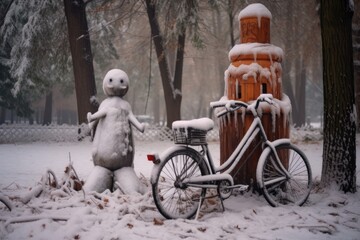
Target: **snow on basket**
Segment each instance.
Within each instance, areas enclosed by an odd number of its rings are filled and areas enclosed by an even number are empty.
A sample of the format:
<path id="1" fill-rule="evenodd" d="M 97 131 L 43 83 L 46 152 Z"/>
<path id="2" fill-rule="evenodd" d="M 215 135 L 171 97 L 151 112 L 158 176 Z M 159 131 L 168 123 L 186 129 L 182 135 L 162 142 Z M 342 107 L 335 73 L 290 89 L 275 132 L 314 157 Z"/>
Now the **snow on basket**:
<path id="1" fill-rule="evenodd" d="M 172 123 L 172 128 L 174 136 L 174 142 L 177 144 L 198 145 L 205 144 L 206 142 L 206 133 L 214 127 L 214 121 L 208 118 L 200 118 L 200 119 L 176 121 Z"/>

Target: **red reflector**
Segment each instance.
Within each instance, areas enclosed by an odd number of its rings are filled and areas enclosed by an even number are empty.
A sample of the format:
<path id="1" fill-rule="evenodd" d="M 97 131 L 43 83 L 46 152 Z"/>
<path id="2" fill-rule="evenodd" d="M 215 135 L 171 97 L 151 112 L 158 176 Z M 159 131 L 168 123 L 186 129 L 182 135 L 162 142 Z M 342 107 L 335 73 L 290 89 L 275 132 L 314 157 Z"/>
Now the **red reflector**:
<path id="1" fill-rule="evenodd" d="M 160 163 L 160 159 L 158 155 L 159 154 L 148 154 L 147 157 L 148 161 L 152 161 L 154 164 L 158 164 Z"/>
<path id="2" fill-rule="evenodd" d="M 148 161 L 155 161 L 156 160 L 155 155 L 151 154 L 148 154 L 147 157 Z"/>

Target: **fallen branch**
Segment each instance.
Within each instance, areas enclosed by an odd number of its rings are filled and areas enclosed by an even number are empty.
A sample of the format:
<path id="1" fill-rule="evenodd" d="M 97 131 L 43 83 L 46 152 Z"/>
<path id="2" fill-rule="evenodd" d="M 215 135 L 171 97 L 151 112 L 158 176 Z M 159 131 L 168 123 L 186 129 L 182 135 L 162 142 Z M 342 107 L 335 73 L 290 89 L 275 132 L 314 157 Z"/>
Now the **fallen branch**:
<path id="1" fill-rule="evenodd" d="M 81 189 L 83 193 L 83 197 L 85 200 L 85 191 L 84 191 L 82 182 L 78 176 L 78 175 L 74 167 L 73 166 L 71 159 L 71 156 L 69 151 L 69 165 L 73 172 L 75 177 L 78 181 L 78 182 L 81 186 Z"/>
<path id="2" fill-rule="evenodd" d="M 51 169 L 47 169 L 46 173 L 47 175 L 47 179 L 45 178 L 44 180 L 48 180 L 49 187 L 50 186 L 54 186 L 52 187 L 58 188 L 60 187 L 57 179 L 55 174 Z M 50 174 L 51 176 L 52 174 L 54 181 L 55 182 L 51 182 Z M 43 183 L 45 183 L 44 181 Z"/>
<path id="3" fill-rule="evenodd" d="M 32 188 L 29 192 L 25 194 L 21 197 L 20 196 L 20 200 L 23 204 L 27 204 L 31 200 L 34 198 L 39 196 L 43 190 L 43 186 L 41 185 L 37 185 L 36 187 Z"/>
<path id="4" fill-rule="evenodd" d="M 1 189 L 8 190 L 10 190 L 10 187 L 13 185 L 15 185 L 16 189 L 20 189 L 21 187 L 15 182 L 10 183 L 8 186 L 7 186 Z"/>
<path id="5" fill-rule="evenodd" d="M 11 211 L 13 207 L 11 201 L 5 196 L 1 194 L 0 195 L 0 202 L 2 202 L 9 210 L 10 211 Z"/>
<path id="6" fill-rule="evenodd" d="M 46 190 L 46 186 L 56 188 L 56 190 L 51 192 L 51 196 L 65 197 L 72 194 L 73 189 L 75 189 L 74 182 L 74 178 L 81 186 L 82 191 L 85 200 L 85 193 L 82 188 L 82 184 L 72 164 L 71 159 L 69 154 L 70 161 L 69 164 L 66 168 L 65 172 L 66 178 L 60 185 L 56 177 L 55 173 L 51 170 L 47 169 L 41 180 L 41 183 L 33 188 L 27 193 L 24 196 L 20 197 L 20 201 L 25 204 L 26 204 L 34 198 L 40 196 L 41 193 Z M 50 180 L 52 175 L 53 181 Z M 72 171 L 73 173 L 69 172 Z"/>
<path id="7" fill-rule="evenodd" d="M 329 226 L 323 225 L 312 225 L 306 226 L 302 225 L 304 226 L 293 226 L 298 228 L 300 228 L 298 229 L 304 228 L 308 229 L 311 232 L 315 233 L 320 232 L 326 234 L 332 235 L 335 231 L 336 233 L 336 228 L 334 226 L 330 225 Z"/>
<path id="8" fill-rule="evenodd" d="M 5 227 L 6 227 L 11 224 L 17 223 L 21 223 L 30 222 L 36 221 L 44 219 L 50 219 L 54 221 L 67 221 L 70 219 L 67 217 L 52 216 L 46 215 L 39 215 L 37 216 L 24 216 L 11 218 L 6 220 L 5 225 L 4 223 Z"/>
<path id="9" fill-rule="evenodd" d="M 35 187 L 30 190 L 30 191 L 20 198 L 20 201 L 25 204 L 26 204 L 31 200 L 36 197 L 40 196 L 40 195 L 45 189 L 46 184 L 48 183 L 48 185 L 57 188 L 59 188 L 59 185 L 55 174 L 52 170 L 48 169 L 47 169 L 45 173 L 41 179 L 41 183 Z M 53 177 L 54 181 L 55 182 L 51 182 L 51 176 Z"/>

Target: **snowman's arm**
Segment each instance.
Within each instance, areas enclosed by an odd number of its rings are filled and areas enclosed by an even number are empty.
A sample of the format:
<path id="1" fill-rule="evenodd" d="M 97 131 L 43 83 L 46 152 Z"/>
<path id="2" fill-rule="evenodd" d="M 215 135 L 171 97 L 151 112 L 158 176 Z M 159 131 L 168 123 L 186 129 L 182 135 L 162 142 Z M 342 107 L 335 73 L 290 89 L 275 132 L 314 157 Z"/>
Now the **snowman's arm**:
<path id="1" fill-rule="evenodd" d="M 95 129 L 96 126 L 98 122 L 97 120 L 95 121 L 89 122 L 88 125 L 91 130 L 94 129 Z"/>
<path id="2" fill-rule="evenodd" d="M 106 111 L 104 110 L 100 110 L 98 111 L 93 114 L 90 113 L 90 111 L 87 115 L 87 119 L 89 123 L 93 121 L 98 120 L 101 118 L 104 118 L 106 115 Z"/>
<path id="3" fill-rule="evenodd" d="M 129 114 L 129 122 L 136 127 L 139 131 L 143 133 L 145 128 L 145 125 L 139 122 L 133 114 L 131 111 Z"/>

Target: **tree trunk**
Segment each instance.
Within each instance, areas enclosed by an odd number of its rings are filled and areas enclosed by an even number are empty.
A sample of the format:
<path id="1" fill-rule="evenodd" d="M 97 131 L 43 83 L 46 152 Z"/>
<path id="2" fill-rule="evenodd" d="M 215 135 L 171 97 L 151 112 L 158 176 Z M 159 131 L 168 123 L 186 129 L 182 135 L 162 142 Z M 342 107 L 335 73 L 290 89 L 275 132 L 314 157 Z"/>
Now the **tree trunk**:
<path id="1" fill-rule="evenodd" d="M 295 98 L 295 94 L 293 89 L 293 85 L 290 73 L 291 73 L 292 67 L 292 61 L 289 60 L 291 59 L 285 59 L 285 60 L 282 64 L 283 72 L 282 76 L 283 89 L 284 87 L 284 92 L 289 98 L 291 102 L 292 108 L 292 117 L 293 123 L 296 118 L 294 114 L 298 112 L 297 110 L 297 106 Z M 286 31 L 285 32 L 291 36 L 293 35 L 293 24 L 294 26 L 293 20 L 293 16 L 294 2 L 292 1 L 286 1 L 287 16 L 288 16 L 287 20 L 285 23 L 285 27 Z M 294 41 L 285 41 L 284 44 L 284 52 L 287 53 L 291 52 L 294 47 Z"/>
<path id="2" fill-rule="evenodd" d="M 176 61 L 175 69 L 174 80 L 172 80 L 170 72 L 170 68 L 166 57 L 166 53 L 164 45 L 164 41 L 162 36 L 160 32 L 160 27 L 158 21 L 156 17 L 156 7 L 152 0 L 146 0 L 146 6 L 151 30 L 151 34 L 153 39 L 157 56 L 159 68 L 163 86 L 166 109 L 167 119 L 167 127 L 171 128 L 172 123 L 173 121 L 181 119 L 181 102 L 182 98 L 181 94 L 182 74 L 183 61 L 184 57 L 185 37 L 185 28 L 183 34 L 178 35 L 178 41 Z"/>
<path id="3" fill-rule="evenodd" d="M 303 57 L 299 56 L 295 64 L 296 64 L 296 68 L 295 73 L 296 73 L 295 84 L 296 88 L 295 89 L 295 98 L 293 103 L 292 101 L 292 105 L 295 106 L 296 111 L 293 111 L 293 122 L 295 126 L 300 127 L 305 124 L 306 116 L 306 108 L 305 103 L 306 103 L 305 99 L 306 91 L 305 92 L 306 84 L 306 74 Z"/>
<path id="4" fill-rule="evenodd" d="M 46 95 L 45 106 L 45 107 L 43 119 L 43 125 L 50 125 L 52 122 L 52 91 L 51 91 Z"/>
<path id="5" fill-rule="evenodd" d="M 219 79 L 218 84 L 219 82 L 218 86 L 215 86 L 219 89 L 218 93 L 219 93 L 218 99 L 225 95 L 228 94 L 224 92 L 225 88 L 224 79 L 224 72 L 227 68 L 228 66 L 223 62 L 225 61 L 219 61 L 224 55 L 225 54 L 223 50 L 219 47 L 215 49 L 215 58 L 213 58 L 213 65 L 218 67 L 213 70 L 217 72 L 215 76 Z M 221 30 L 223 26 L 221 19 L 220 9 L 215 9 L 217 10 L 213 12 L 212 17 L 213 34 L 216 36 L 220 36 L 222 35 L 222 31 Z M 234 45 L 230 46 L 230 50 L 235 44 L 235 39 L 235 38 L 230 40 L 230 44 L 234 44 Z M 212 108 L 210 108 L 210 112 L 212 112 Z"/>
<path id="6" fill-rule="evenodd" d="M 0 107 L 0 125 L 5 123 L 6 115 L 6 109 L 4 107 Z"/>
<path id="7" fill-rule="evenodd" d="M 356 141 L 355 137 L 356 129 L 356 116 L 354 106 L 355 102 L 354 93 L 353 56 L 352 46 L 351 25 L 353 11 L 348 0 L 344 1 L 332 0 L 321 0 L 321 7 L 320 14 L 322 38 L 323 68 L 324 96 L 324 133 L 323 164 L 321 181 L 324 186 L 335 184 L 344 192 L 356 192 Z"/>
<path id="8" fill-rule="evenodd" d="M 356 11 L 354 14 L 353 21 L 353 39 L 354 61 L 354 70 L 355 92 L 355 97 L 357 113 L 357 122 L 358 124 L 357 131 L 360 132 L 360 11 Z M 360 0 L 358 0 L 354 2 L 357 9 L 360 5 Z"/>
<path id="9" fill-rule="evenodd" d="M 158 81 L 159 81 L 158 78 L 156 78 L 153 83 L 154 85 L 153 91 L 155 92 L 154 96 L 152 97 L 153 105 L 154 123 L 156 124 L 160 124 L 160 99 L 159 95 L 161 94 L 160 91 L 160 89 Z"/>
<path id="10" fill-rule="evenodd" d="M 86 16 L 85 6 L 86 6 L 83 0 L 64 0 L 65 13 L 67 21 L 69 39 L 71 51 L 75 81 L 76 96 L 77 100 L 78 122 L 80 124 L 87 122 L 87 112 L 91 112 L 93 113 L 97 111 L 97 106 L 92 105 L 90 100 L 92 96 L 96 96 L 96 88 L 94 75 L 93 62 L 90 41 Z"/>
<path id="11" fill-rule="evenodd" d="M 234 29 L 233 19 L 234 17 L 233 8 L 234 10 L 234 4 L 233 0 L 228 0 L 227 9 L 228 18 L 229 22 L 229 28 L 230 40 L 231 46 L 232 48 L 235 44 Z"/>

